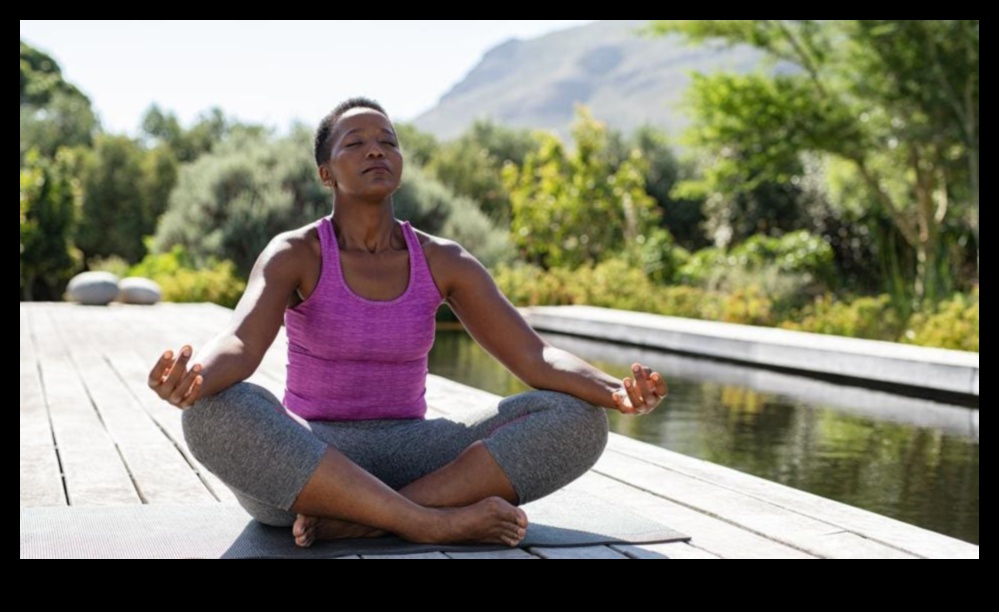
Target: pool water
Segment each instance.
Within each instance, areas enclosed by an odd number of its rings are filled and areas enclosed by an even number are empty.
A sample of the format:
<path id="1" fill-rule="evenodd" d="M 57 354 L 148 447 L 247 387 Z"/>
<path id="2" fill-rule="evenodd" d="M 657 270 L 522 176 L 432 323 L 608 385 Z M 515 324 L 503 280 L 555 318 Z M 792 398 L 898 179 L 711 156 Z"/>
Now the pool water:
<path id="1" fill-rule="evenodd" d="M 629 376 L 630 365 L 637 361 L 662 373 L 670 384 L 670 398 L 654 414 L 639 418 L 611 414 L 611 429 L 622 435 L 780 483 L 979 545 L 979 453 L 978 410 L 711 361 L 546 334 L 552 344 L 570 351 L 616 377 Z M 439 331 L 430 359 L 431 373 L 506 397 L 528 389 L 462 331 Z"/>

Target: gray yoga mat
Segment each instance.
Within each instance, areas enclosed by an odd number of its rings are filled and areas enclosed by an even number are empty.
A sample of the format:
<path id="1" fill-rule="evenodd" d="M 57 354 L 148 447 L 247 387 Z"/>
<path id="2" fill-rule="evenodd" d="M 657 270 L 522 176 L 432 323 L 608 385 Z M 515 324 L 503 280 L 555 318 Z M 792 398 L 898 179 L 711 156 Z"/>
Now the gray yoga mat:
<path id="1" fill-rule="evenodd" d="M 309 549 L 300 549 L 295 546 L 289 529 L 268 528 L 255 523 L 240 507 L 216 504 L 188 506 L 127 506 L 104 508 L 37 508 L 20 510 L 20 559 L 266 559 L 270 558 L 323 559 L 357 556 L 404 555 L 438 552 L 484 552 L 506 550 L 496 546 L 432 546 L 411 544 L 395 538 L 322 542 Z M 623 544 L 652 544 L 689 541 L 689 537 L 595 497 L 578 492 L 564 491 L 524 507 L 532 522 L 522 548 L 552 548 Z"/>

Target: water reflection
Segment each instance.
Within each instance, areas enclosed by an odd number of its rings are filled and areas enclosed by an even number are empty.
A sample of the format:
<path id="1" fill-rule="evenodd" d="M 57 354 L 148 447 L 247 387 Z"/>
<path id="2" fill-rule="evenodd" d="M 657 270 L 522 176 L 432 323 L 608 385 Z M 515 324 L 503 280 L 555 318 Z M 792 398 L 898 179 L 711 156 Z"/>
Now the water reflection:
<path id="1" fill-rule="evenodd" d="M 615 376 L 628 376 L 630 364 L 637 360 L 665 374 L 671 386 L 671 396 L 664 408 L 642 419 L 611 415 L 614 432 L 694 457 L 697 457 L 974 543 L 979 544 L 979 464 L 978 411 L 773 372 L 566 337 L 548 335 L 552 343 L 573 352 Z M 527 389 L 462 332 L 440 332 L 431 359 L 431 372 L 499 395 L 513 395 Z"/>

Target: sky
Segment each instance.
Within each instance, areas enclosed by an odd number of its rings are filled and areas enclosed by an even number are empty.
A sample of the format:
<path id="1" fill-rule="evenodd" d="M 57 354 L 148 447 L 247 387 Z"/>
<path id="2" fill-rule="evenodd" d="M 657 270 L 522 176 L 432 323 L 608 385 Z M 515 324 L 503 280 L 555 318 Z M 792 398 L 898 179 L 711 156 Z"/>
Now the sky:
<path id="1" fill-rule="evenodd" d="M 395 121 L 407 121 L 434 107 L 442 96 L 472 70 L 487 51 L 510 38 L 530 39 L 553 31 L 590 23 L 594 20 L 479 20 L 245 21 L 64 21 L 20 20 L 20 39 L 55 58 L 66 79 L 88 95 L 106 131 L 136 135 L 145 111 L 153 104 L 178 116 L 184 125 L 190 125 L 200 114 L 217 105 L 228 116 L 284 131 L 297 121 L 313 126 L 340 100 L 359 94 L 379 100 Z"/>

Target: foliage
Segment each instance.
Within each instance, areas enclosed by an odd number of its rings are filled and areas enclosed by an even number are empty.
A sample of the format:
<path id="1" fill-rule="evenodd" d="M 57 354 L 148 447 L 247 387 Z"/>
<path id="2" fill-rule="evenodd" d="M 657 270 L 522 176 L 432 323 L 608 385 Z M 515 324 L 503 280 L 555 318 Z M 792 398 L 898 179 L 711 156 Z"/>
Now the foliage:
<path id="1" fill-rule="evenodd" d="M 608 156 L 608 133 L 605 127 L 593 119 L 586 110 L 581 108 L 573 132 L 575 150 L 569 153 L 555 135 L 539 134 L 539 150 L 527 156 L 522 167 L 506 166 L 505 177 L 511 196 L 513 217 L 512 226 L 513 239 L 522 259 L 545 268 L 566 267 L 571 269 L 596 264 L 621 253 L 638 251 L 659 223 L 660 212 L 645 189 L 645 163 L 638 150 L 615 168 Z"/>
<path id="2" fill-rule="evenodd" d="M 783 64 L 771 74 L 699 76 L 694 82 L 689 99 L 696 115 L 690 142 L 701 151 L 705 169 L 699 189 L 729 197 L 752 190 L 767 181 L 787 182 L 799 174 L 803 154 L 826 156 L 847 164 L 850 183 L 858 186 L 865 206 L 874 206 L 890 219 L 918 258 L 913 290 L 917 297 L 934 297 L 944 285 L 939 277 L 939 228 L 959 209 L 972 210 L 977 237 L 978 180 L 978 21 L 930 20 L 740 20 L 688 20 L 657 23 L 661 32 L 676 32 L 695 42 L 721 40 L 729 44 L 750 44 Z"/>
<path id="3" fill-rule="evenodd" d="M 159 225 L 154 242 L 154 252 L 169 253 L 177 244 L 183 247 L 196 267 L 202 267 L 215 258 L 234 261 L 240 276 L 247 277 L 259 254 L 276 234 L 303 226 L 329 213 L 329 195 L 318 180 L 310 149 L 311 134 L 301 130 L 285 138 L 271 139 L 265 134 L 241 132 L 218 144 L 214 151 L 181 168 L 177 185 L 172 193 L 169 206 Z"/>
<path id="4" fill-rule="evenodd" d="M 166 253 L 148 255 L 144 260 L 129 271 L 128 276 L 140 277 L 152 280 L 160 286 L 164 301 L 182 303 L 213 303 L 230 308 L 235 307 L 246 288 L 246 284 L 238 275 L 234 264 L 229 261 L 209 260 L 205 266 L 199 268 L 192 259 L 181 246 L 175 246 L 170 252 Z"/>
<path id="5" fill-rule="evenodd" d="M 952 299 L 942 302 L 933 310 L 916 314 L 910 321 L 903 342 L 929 347 L 975 352 L 979 352 L 979 293 L 977 289 L 970 295 L 955 295 Z"/>
<path id="6" fill-rule="evenodd" d="M 78 167 L 83 193 L 82 210 L 75 237 L 76 243 L 87 259 L 118 256 L 133 264 L 139 261 L 146 255 L 144 238 L 153 234 L 160 216 L 164 212 L 177 176 L 177 163 L 170 151 L 163 148 L 148 151 L 138 142 L 124 136 L 99 136 L 93 150 L 81 152 Z"/>
<path id="7" fill-rule="evenodd" d="M 780 326 L 785 329 L 823 334 L 894 342 L 898 340 L 904 327 L 904 321 L 894 308 L 890 296 L 885 295 L 877 297 L 867 297 L 848 302 L 841 302 L 827 296 L 818 299 L 801 313 L 796 321 L 785 322 Z"/>
<path id="8" fill-rule="evenodd" d="M 441 145 L 436 153 L 428 162 L 427 169 L 432 175 L 459 195 L 467 197 L 479 203 L 483 212 L 498 225 L 506 227 L 511 221 L 510 195 L 503 179 L 503 169 L 508 163 L 520 167 L 528 154 L 536 149 L 536 144 L 529 131 L 506 128 L 489 121 L 477 121 L 459 138 Z"/>
<path id="9" fill-rule="evenodd" d="M 153 147 L 165 147 L 182 163 L 189 163 L 214 150 L 217 145 L 237 133 L 245 133 L 260 135 L 266 131 L 263 127 L 240 123 L 226 117 L 221 109 L 216 107 L 202 113 L 191 127 L 184 128 L 174 113 L 165 112 L 156 105 L 152 105 L 146 112 L 142 120 L 142 130 L 146 138 Z"/>
<path id="10" fill-rule="evenodd" d="M 68 280 L 79 270 L 80 258 L 71 240 L 79 194 L 68 175 L 62 155 L 53 160 L 41 157 L 37 151 L 30 151 L 20 172 L 20 205 L 21 215 L 20 238 L 20 300 L 60 300 Z"/>
<path id="11" fill-rule="evenodd" d="M 31 149 L 37 149 L 43 157 L 53 158 L 60 147 L 88 146 L 99 127 L 89 99 L 73 85 L 64 80 L 59 64 L 47 54 L 20 41 L 20 157 L 23 164 L 26 153 Z"/>
<path id="12" fill-rule="evenodd" d="M 406 123 L 396 123 L 395 128 L 399 142 L 404 154 L 407 166 L 425 168 L 438 152 L 440 146 L 437 140 L 433 135 L 420 131 L 416 126 Z"/>
<path id="13" fill-rule="evenodd" d="M 454 240 L 470 251 L 485 265 L 490 267 L 510 258 L 512 253 L 506 233 L 496 229 L 494 225 L 480 210 L 477 203 L 466 197 L 457 196 L 448 188 L 419 169 L 410 167 L 406 170 L 402 186 L 393 198 L 395 212 L 398 218 L 410 221 L 413 226 L 427 233 Z"/>
<path id="14" fill-rule="evenodd" d="M 676 281 L 729 295 L 740 295 L 759 292 L 766 296 L 773 313 L 765 315 L 760 311 L 750 319 L 765 319 L 785 316 L 808 303 L 814 297 L 824 294 L 837 285 L 834 251 L 825 241 L 806 232 L 795 232 L 779 238 L 756 236 L 730 250 L 714 248 L 702 250 L 690 256 L 676 274 Z"/>
<path id="15" fill-rule="evenodd" d="M 584 305 L 689 318 L 755 325 L 773 325 L 774 317 L 772 303 L 759 289 L 750 288 L 736 293 L 730 296 L 693 287 L 664 287 L 655 284 L 641 271 L 622 259 L 611 259 L 594 266 L 586 266 L 573 270 L 558 268 L 547 270 L 528 264 L 500 267 L 495 276 L 498 286 L 513 303 L 522 306 L 545 305 Z"/>

